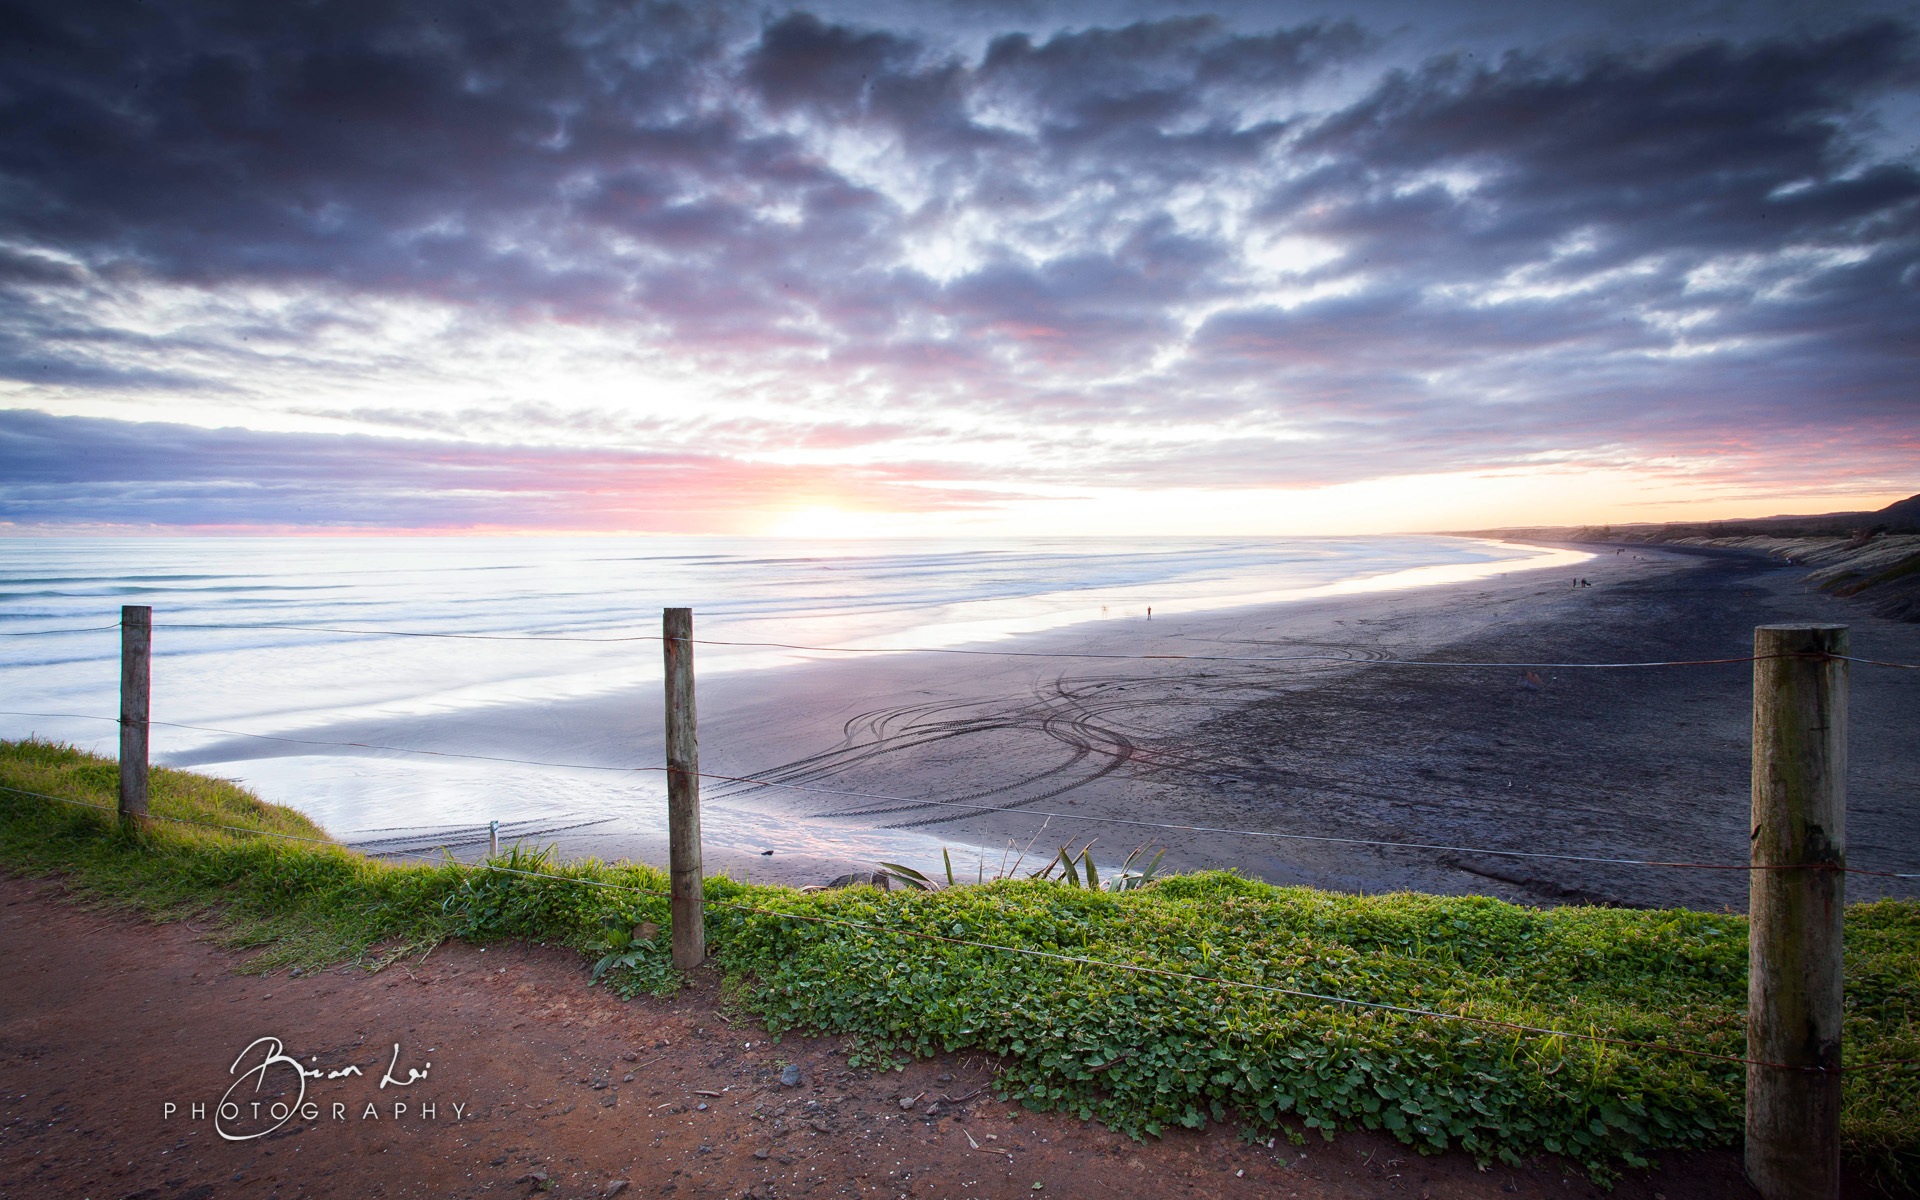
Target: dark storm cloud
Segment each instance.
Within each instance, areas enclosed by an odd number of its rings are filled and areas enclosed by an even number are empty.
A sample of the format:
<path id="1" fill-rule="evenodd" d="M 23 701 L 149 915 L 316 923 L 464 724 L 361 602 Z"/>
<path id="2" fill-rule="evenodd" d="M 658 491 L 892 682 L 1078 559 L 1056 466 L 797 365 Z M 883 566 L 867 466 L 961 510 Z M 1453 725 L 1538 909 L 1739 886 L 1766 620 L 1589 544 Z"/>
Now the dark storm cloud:
<path id="1" fill-rule="evenodd" d="M 711 267 L 760 249 L 761 224 L 742 192 L 810 199 L 813 188 L 843 186 L 779 136 L 752 133 L 729 111 L 702 112 L 690 101 L 715 65 L 717 30 L 677 6 L 463 4 L 442 8 L 396 4 L 277 6 L 161 3 L 130 12 L 125 6 L 49 5 L 26 14 L 0 65 L 0 168 L 10 185 L 3 230 L 16 240 L 58 246 L 94 266 L 198 283 L 317 280 L 362 289 L 509 306 L 535 304 L 566 311 L 615 311 L 650 282 L 600 253 L 609 234 L 635 239 L 674 258 Z M 753 279 L 715 306 L 770 308 Z M 827 208 L 820 236 L 843 240 L 848 227 Z"/>
<path id="2" fill-rule="evenodd" d="M 1282 215 L 1317 207 L 1325 214 L 1304 222 L 1379 263 L 1481 273 L 1536 256 L 1556 237 L 1584 229 L 1601 233 L 1599 244 L 1560 265 L 1561 275 L 1588 273 L 1649 253 L 1767 250 L 1792 242 L 1911 235 L 1920 180 L 1910 163 L 1867 163 L 1851 130 L 1863 98 L 1915 78 L 1910 30 L 1885 22 L 1830 39 L 1735 48 L 1720 44 L 1669 55 L 1599 58 L 1566 69 L 1517 55 L 1492 70 L 1443 59 L 1416 75 L 1396 74 L 1365 100 L 1325 120 L 1297 143 L 1297 154 L 1326 157 L 1328 166 L 1276 192 L 1273 208 Z M 1433 173 L 1453 171 L 1479 177 L 1471 195 L 1457 199 L 1436 183 L 1406 188 Z M 1893 223 L 1879 231 L 1864 227 L 1877 219 Z"/>
<path id="3" fill-rule="evenodd" d="M 1117 139 L 1129 143 L 1159 135 L 1165 148 L 1179 149 L 1183 141 L 1169 132 L 1186 123 L 1202 128 L 1190 141 L 1230 157 L 1245 155 L 1277 133 L 1277 123 L 1260 122 L 1251 136 L 1240 132 L 1239 110 L 1249 101 L 1268 101 L 1367 48 L 1372 40 L 1352 23 L 1317 24 L 1261 35 L 1230 34 L 1215 17 L 1189 17 L 1061 33 L 1037 43 L 1026 34 L 1008 34 L 991 42 L 978 69 L 978 86 L 991 97 L 1021 109 L 1054 145 L 1079 148 Z"/>
<path id="4" fill-rule="evenodd" d="M 373 301 L 450 306 L 468 322 L 446 353 L 545 320 L 648 346 L 727 386 L 841 395 L 851 379 L 887 419 L 799 410 L 729 426 L 729 451 L 874 444 L 883 429 L 988 443 L 1022 421 L 1042 455 L 1101 434 L 1112 448 L 1037 471 L 1060 483 L 1115 476 L 1155 484 L 1327 482 L 1407 471 L 1496 467 L 1551 453 L 1644 456 L 1712 451 L 1735 427 L 1806 440 L 1812 427 L 1852 429 L 1860 454 L 1910 442 L 1920 322 L 1920 170 L 1871 120 L 1884 98 L 1916 87 L 1914 25 L 1885 19 L 1812 36 L 1720 35 L 1673 48 L 1585 39 L 1577 52 L 1521 47 L 1493 62 L 1436 47 L 1402 70 L 1380 65 L 1398 34 L 1345 21 L 1184 15 L 1047 28 L 1034 16 L 949 39 L 880 10 L 858 19 L 708 5 L 341 2 L 295 6 L 165 0 L 143 4 L 16 3 L 0 46 L 0 375 L 55 397 L 213 392 L 270 396 L 330 338 L 325 369 L 375 384 L 396 366 Z M 406 408 L 395 392 L 332 410 L 383 428 L 470 433 L 469 413 Z M 486 433 L 566 426 L 565 396 L 516 397 L 487 410 Z M 1239 443 L 1182 441 L 1197 420 L 1246 430 Z M 183 293 L 217 298 L 232 311 L 168 318 Z M 408 485 L 444 489 L 466 466 L 454 455 Z M 354 462 L 289 441 L 318 456 L 311 483 Z M 382 467 L 393 479 L 422 443 L 398 442 Z M 277 288 L 274 304 L 250 313 L 237 288 Z M 233 466 L 239 496 L 268 475 Z M 228 454 L 206 434 L 181 454 Z"/>
<path id="5" fill-rule="evenodd" d="M 1354 293 L 1297 306 L 1223 309 L 1196 336 L 1197 359 L 1214 375 L 1259 369 L 1350 373 L 1356 363 L 1384 359 L 1416 372 L 1467 370 L 1486 380 L 1524 363 L 1535 408 L 1507 426 L 1539 425 L 1535 445 L 1579 444 L 1593 395 L 1554 377 L 1559 370 L 1606 364 L 1630 392 L 1611 398 L 1615 414 L 1679 404 L 1703 427 L 1750 420 L 1764 410 L 1769 428 L 1856 417 L 1911 426 L 1919 413 L 1912 390 L 1883 386 L 1913 365 L 1920 333 L 1920 175 L 1909 162 L 1873 162 L 1855 133 L 1865 97 L 1914 80 L 1911 31 L 1887 23 L 1825 40 L 1611 58 L 1558 67 L 1517 56 L 1490 70 L 1448 61 L 1386 80 L 1366 99 L 1321 121 L 1293 150 L 1316 166 L 1271 192 L 1264 216 L 1289 231 L 1324 238 L 1344 251 L 1317 279 L 1356 281 Z M 1821 364 L 1825 385 L 1798 392 L 1768 382 L 1768 371 L 1786 361 Z M 1657 360 L 1685 344 L 1726 344 L 1710 364 Z M 1714 398 L 1713 379 L 1739 376 L 1756 389 L 1742 405 Z M 1498 431 L 1468 428 L 1482 450 L 1501 441 Z M 1422 431 L 1444 431 L 1450 422 L 1439 412 L 1424 414 Z"/>
<path id="6" fill-rule="evenodd" d="M 1020 174 L 1036 141 L 983 130 L 966 111 L 976 91 L 1016 96 L 1042 116 L 1045 143 L 1132 139 L 1190 164 L 1243 157 L 1265 138 L 1212 123 L 1177 136 L 1160 129 L 1167 118 L 1191 116 L 1205 86 L 1298 78 L 1358 38 L 1350 29 L 1237 39 L 1200 20 L 1058 37 L 1041 44 L 1003 38 L 976 71 L 888 33 L 829 26 L 801 13 L 771 23 L 751 42 L 675 6 L 333 5 L 294 8 L 173 3 L 139 10 L 51 4 L 26 11 L 5 52 L 0 163 L 13 193 L 0 218 L 12 238 L 59 247 L 92 263 L 198 282 L 316 278 L 376 290 L 614 310 L 624 301 L 672 315 L 654 281 L 681 295 L 672 271 L 606 254 L 608 237 L 633 238 L 683 267 L 732 268 L 738 285 L 716 303 L 737 314 L 752 292 L 762 318 L 781 310 L 767 285 L 790 270 L 827 293 L 859 263 L 887 259 L 894 212 L 869 190 L 844 179 L 785 132 L 756 123 L 754 105 L 836 119 L 867 113 L 904 130 L 941 133 L 940 153 L 1003 146 Z M 769 208 L 796 204 L 800 223 L 769 223 Z"/>

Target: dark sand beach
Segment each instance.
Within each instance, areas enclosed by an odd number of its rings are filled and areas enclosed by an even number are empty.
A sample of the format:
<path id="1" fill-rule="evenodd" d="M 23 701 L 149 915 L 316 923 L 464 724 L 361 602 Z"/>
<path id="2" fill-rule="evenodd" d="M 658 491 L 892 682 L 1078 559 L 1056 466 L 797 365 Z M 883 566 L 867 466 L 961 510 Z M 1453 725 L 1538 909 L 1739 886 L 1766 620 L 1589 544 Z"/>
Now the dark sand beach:
<path id="1" fill-rule="evenodd" d="M 1095 838 L 1094 857 L 1109 872 L 1135 846 L 1167 850 L 1163 869 L 1230 867 L 1271 881 L 1363 892 L 1483 893 L 1523 902 L 1744 907 L 1745 871 L 1661 868 L 1300 839 L 1349 839 L 1596 857 L 1744 864 L 1749 800 L 1750 663 L 1625 669 L 1481 667 L 1396 667 L 1383 659 L 1552 664 L 1738 658 L 1750 654 L 1753 625 L 1797 620 L 1848 623 L 1859 656 L 1920 662 L 1920 625 L 1892 622 L 1808 589 L 1801 570 L 1757 554 L 1637 547 L 1563 568 L 1523 571 L 1464 584 L 1342 595 L 1245 609 L 1105 621 L 993 644 L 987 654 L 798 655 L 788 669 L 703 675 L 699 683 L 701 769 L 791 784 L 783 789 L 706 781 L 703 819 L 709 871 L 808 884 L 891 857 L 929 868 L 950 847 L 957 875 L 991 874 L 1031 843 L 1027 868 L 1065 842 Z M 602 697 L 318 730 L 318 736 L 609 766 L 662 761 L 658 685 Z M 1853 667 L 1848 849 L 1854 866 L 1918 871 L 1920 672 Z M 581 778 L 578 808 L 624 813 L 602 825 L 540 836 L 563 855 L 664 861 L 664 841 L 642 785 L 613 775 Z M 1854 899 L 1911 892 L 1910 883 L 1853 876 Z M 1250 661 L 1301 655 L 1336 656 L 1354 661 Z"/>
<path id="2" fill-rule="evenodd" d="M 1641 867 L 1133 827 L 1084 821 L 1089 816 L 1289 834 L 1565 854 L 1732 864 L 1746 861 L 1752 665 L 1540 670 L 1400 667 L 1364 660 L 1571 663 L 1737 658 L 1750 653 L 1753 625 L 1805 619 L 1849 623 L 1857 655 L 1920 662 L 1920 626 L 1884 621 L 1803 588 L 1799 571 L 1756 556 L 1638 549 L 1563 570 L 1526 572 L 1475 583 L 1147 622 L 1048 639 L 1047 648 L 1086 652 L 1231 656 L 1351 653 L 1361 664 L 1009 659 L 832 664 L 790 674 L 779 693 L 755 698 L 720 686 L 714 751 L 726 771 L 852 791 L 987 805 L 992 811 L 793 793 L 759 797 L 817 822 L 831 814 L 976 845 L 1026 844 L 1045 820 L 1034 853 L 1093 836 L 1112 859 L 1138 845 L 1165 846 L 1174 868 L 1233 867 L 1268 880 L 1354 891 L 1478 892 L 1520 901 L 1745 907 L 1746 872 Z M 1853 865 L 1917 871 L 1920 672 L 1852 667 L 1848 838 Z M 1848 882 L 1853 899 L 1900 892 L 1901 883 L 1856 876 Z"/>

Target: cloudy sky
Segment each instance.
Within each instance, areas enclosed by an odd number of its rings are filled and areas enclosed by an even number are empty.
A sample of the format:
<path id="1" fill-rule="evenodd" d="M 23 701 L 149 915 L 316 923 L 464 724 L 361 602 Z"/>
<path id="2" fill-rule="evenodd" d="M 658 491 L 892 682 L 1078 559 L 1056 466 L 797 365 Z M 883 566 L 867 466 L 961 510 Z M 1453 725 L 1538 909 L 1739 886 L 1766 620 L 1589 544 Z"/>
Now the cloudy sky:
<path id="1" fill-rule="evenodd" d="M 0 13 L 0 521 L 32 526 L 950 533 L 1336 532 L 1874 508 L 1920 489 L 1920 24 L 1912 4 L 1462 2 L 740 4 L 6 0 Z"/>

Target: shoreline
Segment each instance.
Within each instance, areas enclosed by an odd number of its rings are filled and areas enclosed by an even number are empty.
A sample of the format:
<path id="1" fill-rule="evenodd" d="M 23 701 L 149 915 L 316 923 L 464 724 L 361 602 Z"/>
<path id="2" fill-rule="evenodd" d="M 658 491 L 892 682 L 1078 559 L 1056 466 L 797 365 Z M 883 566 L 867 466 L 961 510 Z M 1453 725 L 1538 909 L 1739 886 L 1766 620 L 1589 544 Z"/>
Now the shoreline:
<path id="1" fill-rule="evenodd" d="M 700 682 L 701 770 L 780 781 L 792 790 L 708 782 L 702 792 L 707 871 L 767 882 L 815 883 L 889 859 L 935 874 L 949 846 L 958 876 L 991 875 L 1031 842 L 1026 871 L 1071 838 L 1109 871 L 1137 845 L 1167 849 L 1163 871 L 1234 867 L 1261 879 L 1352 892 L 1482 893 L 1520 902 L 1744 908 L 1741 872 L 1663 870 L 1112 824 L 1087 817 L 1326 838 L 1731 864 L 1745 863 L 1750 669 L 1745 665 L 1612 671 L 1525 671 L 1367 666 L 1380 657 L 1576 663 L 1739 657 L 1750 652 L 1752 625 L 1796 619 L 1849 623 L 1862 656 L 1920 661 L 1920 628 L 1874 617 L 1800 585 L 1799 572 L 1759 556 L 1641 547 L 1593 558 L 1576 570 L 1517 572 L 1469 583 L 1093 625 L 1027 636 L 988 653 L 812 656 L 782 670 L 718 675 Z M 465 752 L 607 764 L 659 761 L 661 716 L 656 690 L 637 687 L 609 697 L 327 731 L 361 740 Z M 1849 857 L 1874 869 L 1920 870 L 1910 838 L 1916 803 L 1904 790 L 1920 759 L 1904 732 L 1920 717 L 1920 696 L 1900 672 L 1855 670 Z M 665 861 L 657 779 L 579 772 L 555 783 L 548 771 L 540 782 L 573 795 L 575 810 L 608 823 L 537 837 L 565 857 Z M 1357 655 L 1358 662 L 1245 662 L 1289 654 Z M 1852 899 L 1890 893 L 1876 880 L 1849 881 Z M 530 773 L 488 784 L 510 794 Z"/>

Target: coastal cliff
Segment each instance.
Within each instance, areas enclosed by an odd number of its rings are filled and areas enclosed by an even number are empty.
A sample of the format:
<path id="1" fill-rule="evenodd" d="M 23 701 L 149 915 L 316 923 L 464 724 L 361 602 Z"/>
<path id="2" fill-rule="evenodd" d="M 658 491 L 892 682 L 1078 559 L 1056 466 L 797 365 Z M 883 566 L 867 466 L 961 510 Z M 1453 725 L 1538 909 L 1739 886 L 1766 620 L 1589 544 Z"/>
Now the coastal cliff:
<path id="1" fill-rule="evenodd" d="M 1628 545 L 1696 546 L 1767 554 L 1794 565 L 1812 567 L 1805 581 L 1817 589 L 1845 599 L 1857 599 L 1877 616 L 1920 623 L 1920 494 L 1876 511 L 1686 523 L 1545 527 L 1474 531 L 1471 536 L 1617 546 Z"/>

